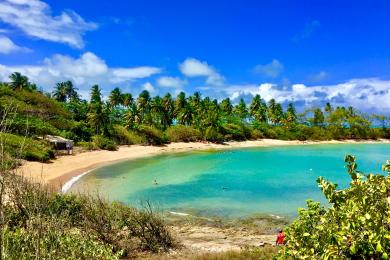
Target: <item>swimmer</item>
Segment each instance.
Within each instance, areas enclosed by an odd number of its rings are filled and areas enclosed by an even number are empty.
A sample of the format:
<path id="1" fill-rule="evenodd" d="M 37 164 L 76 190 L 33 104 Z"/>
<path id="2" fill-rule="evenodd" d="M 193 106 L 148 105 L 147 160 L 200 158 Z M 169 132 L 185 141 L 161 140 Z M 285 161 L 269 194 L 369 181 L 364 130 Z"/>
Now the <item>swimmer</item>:
<path id="1" fill-rule="evenodd" d="M 158 185 L 158 183 L 156 179 L 155 179 L 153 184 L 156 185 Z"/>

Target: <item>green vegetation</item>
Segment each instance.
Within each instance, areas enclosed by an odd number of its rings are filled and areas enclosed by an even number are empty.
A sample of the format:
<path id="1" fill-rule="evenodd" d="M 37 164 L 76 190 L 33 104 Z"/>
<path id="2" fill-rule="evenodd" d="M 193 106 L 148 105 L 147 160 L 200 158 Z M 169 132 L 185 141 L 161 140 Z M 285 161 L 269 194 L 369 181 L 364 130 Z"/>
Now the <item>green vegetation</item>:
<path id="1" fill-rule="evenodd" d="M 312 108 L 298 115 L 292 103 L 284 110 L 281 104 L 272 99 L 267 103 L 258 95 L 254 97 L 249 105 L 242 100 L 234 106 L 228 97 L 220 102 L 206 97 L 202 98 L 198 92 L 188 97 L 182 91 L 175 99 L 170 95 L 151 97 L 147 91 L 141 92 L 137 98 L 116 88 L 111 93 L 107 101 L 103 100 L 99 86 L 92 86 L 90 101 L 81 99 L 72 83 L 68 81 L 57 84 L 53 93 L 43 93 L 24 76 L 17 72 L 10 75 L 10 83 L 0 83 L 0 140 L 1 144 L 0 205 L 0 259 L 62 258 L 103 259 L 114 259 L 131 256 L 140 252 L 156 252 L 165 251 L 175 246 L 173 239 L 160 216 L 152 212 L 150 206 L 142 211 L 127 207 L 119 203 L 109 203 L 99 198 L 86 196 L 63 195 L 52 191 L 43 185 L 35 184 L 10 172 L 18 163 L 15 157 L 46 162 L 55 156 L 52 148 L 42 137 L 49 134 L 70 138 L 87 149 L 99 149 L 116 150 L 117 144 L 148 144 L 159 145 L 169 142 L 213 141 L 218 142 L 264 138 L 309 140 L 390 138 L 389 118 L 383 115 L 366 115 L 350 107 L 332 107 L 329 103 L 323 108 Z M 349 189 L 337 190 L 337 185 L 319 178 L 318 183 L 329 203 L 329 208 L 312 201 L 307 201 L 308 209 L 299 209 L 299 217 L 286 229 L 287 245 L 280 251 L 279 258 L 372 259 L 388 259 L 390 250 L 390 182 L 388 176 L 365 174 L 358 171 L 354 156 L 346 156 L 347 169 L 352 179 Z M 275 249 L 257 249 L 249 248 L 240 253 L 232 252 L 200 256 L 196 259 L 266 259 L 275 255 Z M 383 169 L 390 173 L 390 161 Z"/>
<path id="2" fill-rule="evenodd" d="M 283 259 L 288 256 L 299 259 L 389 259 L 390 245 L 390 160 L 383 168 L 387 175 L 364 174 L 357 170 L 357 165 L 353 156 L 346 156 L 345 161 L 347 165 L 348 172 L 352 179 L 349 188 L 337 190 L 337 185 L 327 181 L 320 177 L 317 181 L 330 206 L 326 207 L 317 202 L 307 201 L 307 209 L 300 209 L 298 218 L 286 229 L 287 246 L 282 250 L 280 257 Z"/>
<path id="3" fill-rule="evenodd" d="M 288 104 L 285 109 L 273 99 L 267 103 L 257 94 L 248 105 L 242 99 L 234 105 L 229 98 L 220 101 L 203 96 L 198 92 L 187 97 L 183 91 L 174 98 L 168 93 L 162 97 L 158 96 L 152 97 L 146 89 L 136 97 L 129 93 L 122 93 L 118 87 L 112 90 L 107 100 L 103 99 L 100 87 L 96 85 L 92 86 L 89 101 L 81 99 L 71 81 L 60 82 L 55 87 L 53 93 L 45 93 L 41 91 L 22 74 L 15 72 L 10 77 L 10 83 L 0 83 L 0 117 L 8 114 L 6 126 L 11 134 L 26 136 L 41 142 L 38 138 L 49 134 L 62 136 L 73 140 L 88 149 L 104 149 L 115 150 L 118 144 L 127 144 L 159 145 L 169 142 L 182 142 L 201 141 L 222 142 L 232 140 L 245 140 L 263 138 L 273 138 L 287 140 L 371 139 L 390 138 L 390 118 L 383 115 L 369 115 L 362 113 L 351 107 L 333 107 L 329 103 L 323 108 L 314 107 L 298 114 L 293 104 Z M 42 160 L 42 156 L 32 156 L 24 158 L 35 160 Z"/>
<path id="4" fill-rule="evenodd" d="M 160 216 L 151 211 L 151 206 L 141 211 L 127 207 L 119 203 L 109 203 L 99 198 L 87 196 L 63 195 L 52 191 L 40 184 L 33 184 L 28 180 L 3 170 L 0 176 L 0 213 L 1 218 L 0 233 L 0 259 L 118 259 L 122 257 L 128 257 L 143 252 L 163 252 L 175 246 L 173 239 Z"/>

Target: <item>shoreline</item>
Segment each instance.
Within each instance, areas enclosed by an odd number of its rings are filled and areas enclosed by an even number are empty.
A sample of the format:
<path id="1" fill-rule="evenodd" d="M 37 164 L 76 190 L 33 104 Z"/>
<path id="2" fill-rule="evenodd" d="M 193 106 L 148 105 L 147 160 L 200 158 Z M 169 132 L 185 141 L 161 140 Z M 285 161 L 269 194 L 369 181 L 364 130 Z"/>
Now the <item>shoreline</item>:
<path id="1" fill-rule="evenodd" d="M 326 141 L 288 141 L 273 139 L 263 139 L 254 141 L 228 142 L 222 144 L 195 142 L 183 143 L 185 142 L 171 143 L 164 146 L 143 146 L 139 145 L 123 146 L 119 146 L 117 151 L 98 150 L 79 153 L 73 155 L 59 156 L 49 163 L 45 163 L 25 161 L 22 166 L 18 168 L 18 173 L 30 179 L 35 182 L 42 182 L 50 185 L 57 189 L 65 192 L 84 175 L 97 168 L 123 161 L 151 157 L 164 154 L 195 151 L 232 149 L 239 148 L 271 147 L 299 145 L 332 144 L 353 144 L 390 143 L 390 140 L 381 139 L 379 140 L 365 140 L 361 141 L 351 140 L 346 140 L 340 141 L 336 140 Z"/>

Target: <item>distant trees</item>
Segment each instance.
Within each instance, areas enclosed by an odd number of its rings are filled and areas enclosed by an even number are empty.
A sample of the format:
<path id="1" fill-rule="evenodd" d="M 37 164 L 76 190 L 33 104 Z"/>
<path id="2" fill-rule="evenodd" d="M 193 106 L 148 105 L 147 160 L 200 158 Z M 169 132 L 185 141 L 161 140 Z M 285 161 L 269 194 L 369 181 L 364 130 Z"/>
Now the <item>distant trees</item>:
<path id="1" fill-rule="evenodd" d="M 152 97 L 147 90 L 142 91 L 138 96 L 134 96 L 130 93 L 123 93 L 119 87 L 112 89 L 106 101 L 102 98 L 101 88 L 97 85 L 92 86 L 89 101 L 84 100 L 80 97 L 71 81 L 57 83 L 52 94 L 47 96 L 57 101 L 69 112 L 73 121 L 68 124 L 66 135 L 76 139 L 80 135 L 87 139 L 94 134 L 112 137 L 118 132 L 122 132 L 126 129 L 134 135 L 143 135 L 147 133 L 150 141 L 151 136 L 162 135 L 158 142 L 164 141 L 165 132 L 173 126 L 181 125 L 186 127 L 168 131 L 173 134 L 177 130 L 184 140 L 193 140 L 193 137 L 184 138 L 183 134 L 188 128 L 190 133 L 195 133 L 203 139 L 214 141 L 232 140 L 241 140 L 264 137 L 286 139 L 313 139 L 320 140 L 354 138 L 369 138 L 390 137 L 389 122 L 389 117 L 378 115 L 368 116 L 361 113 L 352 107 L 333 107 L 329 102 L 322 108 L 315 107 L 307 110 L 303 114 L 298 114 L 293 103 L 288 104 L 285 108 L 273 98 L 267 102 L 259 95 L 255 95 L 248 104 L 242 98 L 235 105 L 228 97 L 220 101 L 208 97 L 204 97 L 198 92 L 188 96 L 182 91 L 175 98 L 168 93 L 161 97 L 157 96 Z M 4 84 L 13 90 L 22 90 L 27 89 L 29 93 L 33 91 L 35 85 L 29 82 L 28 78 L 18 73 L 10 75 L 11 82 Z M 56 126 L 65 126 L 66 122 L 56 122 Z M 382 127 L 372 128 L 372 123 Z M 116 140 L 125 140 L 122 136 Z M 134 140 L 145 140 L 136 137 Z"/>

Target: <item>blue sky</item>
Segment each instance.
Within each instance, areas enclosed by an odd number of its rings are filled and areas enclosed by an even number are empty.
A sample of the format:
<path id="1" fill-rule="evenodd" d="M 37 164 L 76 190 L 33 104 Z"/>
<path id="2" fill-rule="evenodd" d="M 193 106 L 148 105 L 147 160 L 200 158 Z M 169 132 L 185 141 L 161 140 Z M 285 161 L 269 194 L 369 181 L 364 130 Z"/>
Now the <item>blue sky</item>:
<path id="1" fill-rule="evenodd" d="M 6 81 L 9 73 L 16 70 L 23 72 L 47 91 L 51 90 L 56 82 L 70 79 L 75 83 L 84 97 L 88 96 L 89 86 L 98 83 L 106 93 L 117 86 L 136 95 L 144 88 L 155 94 L 163 95 L 167 91 L 177 93 L 182 90 L 189 94 L 198 91 L 217 98 L 230 97 L 235 101 L 242 97 L 248 99 L 257 93 L 267 100 L 273 98 L 282 103 L 294 102 L 301 107 L 312 107 L 329 101 L 337 105 L 353 105 L 363 110 L 390 112 L 390 1 L 180 1 L 96 1 L 92 4 L 88 1 L 76 1 L 0 0 L 0 80 Z"/>

